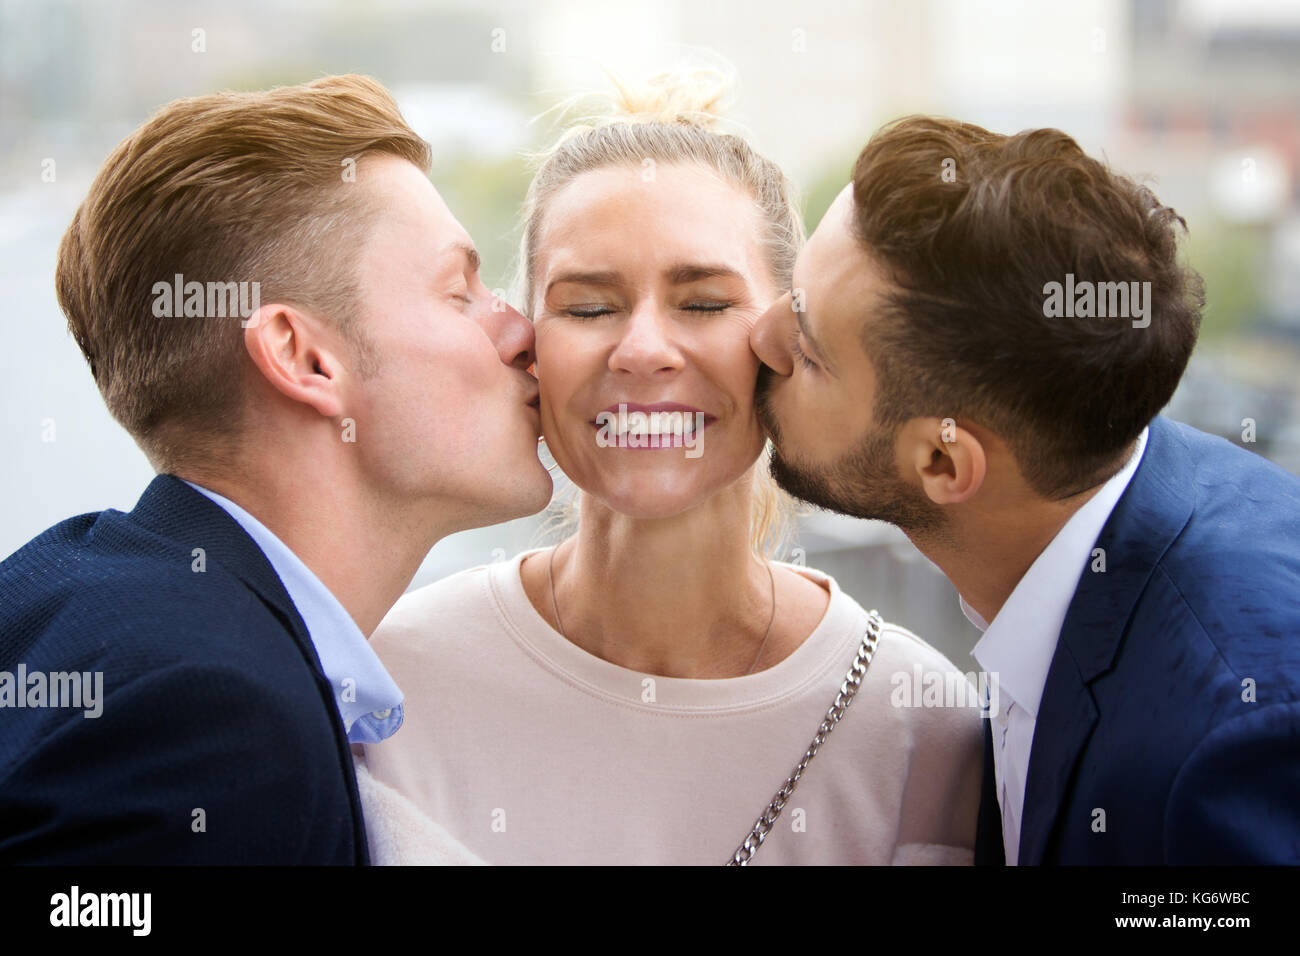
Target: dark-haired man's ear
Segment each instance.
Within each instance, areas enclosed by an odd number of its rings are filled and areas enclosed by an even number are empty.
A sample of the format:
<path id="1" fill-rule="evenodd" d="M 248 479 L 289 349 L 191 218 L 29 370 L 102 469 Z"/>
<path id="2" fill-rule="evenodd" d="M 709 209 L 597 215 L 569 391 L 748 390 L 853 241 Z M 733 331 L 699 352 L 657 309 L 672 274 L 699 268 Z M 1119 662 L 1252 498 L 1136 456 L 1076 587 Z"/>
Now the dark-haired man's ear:
<path id="1" fill-rule="evenodd" d="M 912 474 L 907 479 L 918 481 L 925 494 L 935 503 L 941 505 L 956 504 L 968 500 L 978 492 L 984 481 L 987 468 L 987 456 L 983 443 L 969 430 L 959 425 L 951 418 L 920 418 L 910 420 L 899 429 L 897 447 L 900 460 Z"/>
<path id="2" fill-rule="evenodd" d="M 335 418 L 342 414 L 343 403 L 338 376 L 342 368 L 333 349 L 334 339 L 319 321 L 299 310 L 283 304 L 268 304 L 261 307 L 245 320 L 244 343 L 253 363 L 267 383 L 286 397 L 308 406 L 326 418 Z"/>

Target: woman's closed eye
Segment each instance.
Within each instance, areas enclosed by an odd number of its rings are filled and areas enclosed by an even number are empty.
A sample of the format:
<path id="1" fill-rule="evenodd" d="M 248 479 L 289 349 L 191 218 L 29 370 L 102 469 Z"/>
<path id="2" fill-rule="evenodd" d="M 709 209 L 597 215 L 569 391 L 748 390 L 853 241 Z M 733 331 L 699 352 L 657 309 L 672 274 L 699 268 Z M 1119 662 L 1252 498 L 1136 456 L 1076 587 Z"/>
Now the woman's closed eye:
<path id="1" fill-rule="evenodd" d="M 615 312 L 614 308 L 604 305 L 589 304 L 569 306 L 563 309 L 563 313 L 573 318 L 587 319 L 595 318 Z"/>
<path id="2" fill-rule="evenodd" d="M 678 308 L 682 311 L 702 313 L 721 313 L 735 306 L 734 302 L 719 300 L 694 300 L 682 304 Z M 567 307 L 563 310 L 566 315 L 575 318 L 594 318 L 620 311 L 611 306 L 591 304 L 593 305 L 575 305 Z"/>
<path id="3" fill-rule="evenodd" d="M 699 300 L 683 304 L 681 308 L 686 311 L 711 312 L 721 312 L 736 305 L 732 302 L 717 300 Z"/>

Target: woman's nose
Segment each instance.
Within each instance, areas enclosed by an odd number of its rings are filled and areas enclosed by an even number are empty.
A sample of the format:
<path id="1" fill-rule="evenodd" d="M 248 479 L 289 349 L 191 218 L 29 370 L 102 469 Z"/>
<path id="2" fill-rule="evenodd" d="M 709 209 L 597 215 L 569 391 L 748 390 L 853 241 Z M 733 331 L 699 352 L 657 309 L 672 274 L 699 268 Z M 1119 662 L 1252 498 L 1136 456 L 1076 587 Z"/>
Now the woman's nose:
<path id="1" fill-rule="evenodd" d="M 663 315 L 656 304 L 648 302 L 635 307 L 621 329 L 622 334 L 610 357 L 609 367 L 614 371 L 627 371 L 640 374 L 652 374 L 658 371 L 680 368 L 683 363 L 682 355 L 674 340 L 675 332 L 670 321 Z"/>
<path id="2" fill-rule="evenodd" d="M 790 349 L 791 326 L 794 320 L 791 294 L 786 294 L 771 305 L 758 319 L 750 331 L 750 347 L 760 361 L 782 376 L 790 376 L 793 372 L 793 358 Z"/>

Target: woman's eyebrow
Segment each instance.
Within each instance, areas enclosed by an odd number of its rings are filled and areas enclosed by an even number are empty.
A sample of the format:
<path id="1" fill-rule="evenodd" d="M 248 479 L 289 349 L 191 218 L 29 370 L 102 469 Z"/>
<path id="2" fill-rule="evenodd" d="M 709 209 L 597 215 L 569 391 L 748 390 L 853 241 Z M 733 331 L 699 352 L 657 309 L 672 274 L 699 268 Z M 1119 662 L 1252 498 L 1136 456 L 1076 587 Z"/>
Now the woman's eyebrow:
<path id="1" fill-rule="evenodd" d="M 706 264 L 684 263 L 671 266 L 666 272 L 672 284 L 683 284 L 714 277 L 744 279 L 743 275 L 735 269 L 729 266 L 721 264 Z"/>
<path id="2" fill-rule="evenodd" d="M 604 271 L 590 271 L 586 272 L 572 271 L 559 274 L 548 283 L 544 292 L 548 293 L 556 284 L 567 283 L 610 286 L 622 284 L 623 278 L 621 273 L 611 270 Z"/>
<path id="3" fill-rule="evenodd" d="M 669 282 L 674 285 L 685 284 L 709 278 L 727 278 L 744 279 L 744 275 L 732 267 L 722 264 L 681 263 L 669 266 L 666 272 Z M 615 270 L 581 272 L 573 271 L 562 273 L 550 281 L 546 288 L 547 294 L 556 284 L 569 283 L 610 286 L 622 284 L 625 280 L 621 273 Z"/>

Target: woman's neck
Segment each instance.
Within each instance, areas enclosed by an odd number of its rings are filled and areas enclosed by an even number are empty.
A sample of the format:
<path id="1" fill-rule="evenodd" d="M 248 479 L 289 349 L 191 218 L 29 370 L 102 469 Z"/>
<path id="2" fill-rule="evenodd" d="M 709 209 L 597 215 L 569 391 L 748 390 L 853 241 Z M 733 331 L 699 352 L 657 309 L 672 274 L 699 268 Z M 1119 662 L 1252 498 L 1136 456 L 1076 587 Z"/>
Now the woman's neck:
<path id="1" fill-rule="evenodd" d="M 594 655 L 632 670 L 668 677 L 719 678 L 742 676 L 750 670 L 773 615 L 772 580 L 765 565 L 752 553 L 749 542 L 751 489 L 747 481 L 741 482 L 688 512 L 670 518 L 639 519 L 620 514 L 584 497 L 578 534 L 558 547 L 554 567 L 555 598 L 563 636 Z"/>

